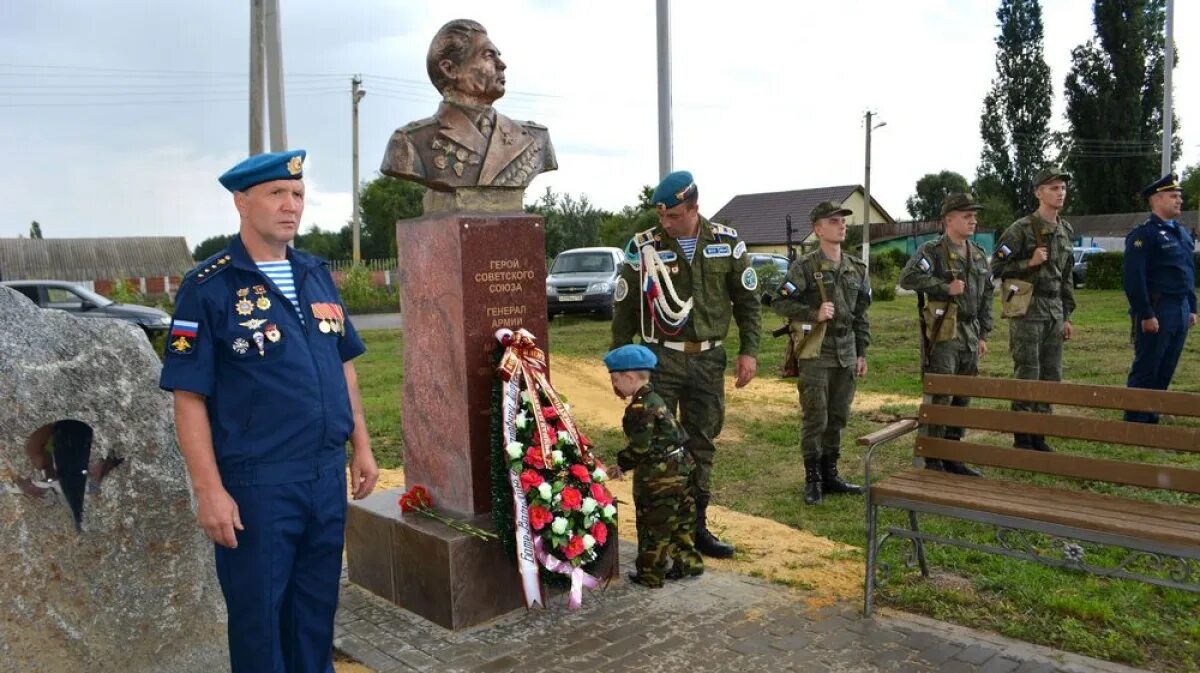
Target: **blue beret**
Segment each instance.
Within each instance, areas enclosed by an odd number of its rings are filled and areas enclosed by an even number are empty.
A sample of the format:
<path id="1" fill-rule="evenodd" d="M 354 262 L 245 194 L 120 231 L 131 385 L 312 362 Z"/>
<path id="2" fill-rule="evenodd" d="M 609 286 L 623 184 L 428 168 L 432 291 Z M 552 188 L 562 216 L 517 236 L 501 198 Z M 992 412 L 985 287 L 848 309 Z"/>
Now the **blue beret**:
<path id="1" fill-rule="evenodd" d="M 1160 192 L 1173 191 L 1183 191 L 1174 173 L 1169 173 L 1159 179 L 1143 188 L 1140 194 L 1143 199 L 1149 199 L 1152 195 Z"/>
<path id="2" fill-rule="evenodd" d="M 657 358 L 653 352 L 645 346 L 637 344 L 627 344 L 611 351 L 604 356 L 604 361 L 610 373 L 644 370 L 648 371 L 654 369 L 657 363 Z"/>
<path id="3" fill-rule="evenodd" d="M 695 194 L 697 189 L 692 174 L 687 171 L 678 171 L 667 174 L 653 192 L 652 201 L 653 205 L 661 205 L 667 208 L 673 208 Z"/>
<path id="4" fill-rule="evenodd" d="M 306 150 L 292 150 L 254 155 L 240 162 L 219 177 L 220 183 L 231 192 L 244 191 L 258 184 L 274 180 L 299 179 L 303 178 L 303 162 L 306 156 Z"/>

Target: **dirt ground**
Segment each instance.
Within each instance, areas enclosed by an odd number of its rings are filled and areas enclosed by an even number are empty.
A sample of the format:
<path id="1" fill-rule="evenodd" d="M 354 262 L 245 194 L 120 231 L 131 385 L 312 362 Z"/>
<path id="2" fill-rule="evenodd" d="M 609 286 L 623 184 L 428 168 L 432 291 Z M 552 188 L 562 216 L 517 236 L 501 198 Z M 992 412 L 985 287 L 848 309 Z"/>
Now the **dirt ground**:
<path id="1" fill-rule="evenodd" d="M 705 559 L 706 567 L 759 577 L 788 586 L 812 591 L 805 600 L 813 608 L 823 607 L 839 599 L 853 599 L 861 596 L 863 578 L 861 550 L 775 522 L 712 505 L 709 510 L 710 527 L 723 539 L 730 541 L 739 549 L 735 558 L 728 560 Z M 587 424 L 618 428 L 625 404 L 613 394 L 607 372 L 601 363 L 556 355 L 552 365 L 554 386 L 568 398 L 574 416 Z M 798 405 L 796 390 L 793 383 L 755 378 L 746 388 L 734 390 L 731 378 L 727 384 L 727 420 L 721 439 L 728 441 L 740 436 L 742 429 L 749 420 L 797 413 Z M 883 405 L 906 401 L 902 396 L 860 394 L 856 396 L 853 412 L 858 413 L 876 413 Z M 621 505 L 619 512 L 623 542 L 636 546 L 635 512 L 631 505 Z M 382 470 L 378 489 L 402 488 L 404 484 L 403 470 Z M 625 477 L 608 485 L 622 503 L 632 503 L 632 478 Z M 337 673 L 371 673 L 370 669 L 351 662 L 336 662 Z"/>

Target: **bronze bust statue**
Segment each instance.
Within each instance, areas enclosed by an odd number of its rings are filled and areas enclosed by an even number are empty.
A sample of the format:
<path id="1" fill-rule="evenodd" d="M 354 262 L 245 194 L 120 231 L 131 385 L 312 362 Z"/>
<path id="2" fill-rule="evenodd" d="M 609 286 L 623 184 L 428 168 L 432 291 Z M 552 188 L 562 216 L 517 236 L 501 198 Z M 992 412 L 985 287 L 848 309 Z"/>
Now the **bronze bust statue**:
<path id="1" fill-rule="evenodd" d="M 393 132 L 380 169 L 384 175 L 417 182 L 439 192 L 453 192 L 462 188 L 503 188 L 523 190 L 538 173 L 558 168 L 547 128 L 533 122 L 513 120 L 497 112 L 491 105 L 505 93 L 505 65 L 483 26 L 475 21 L 459 19 L 445 24 L 433 38 L 427 57 L 427 71 L 433 84 L 444 97 L 435 116 L 410 123 Z"/>

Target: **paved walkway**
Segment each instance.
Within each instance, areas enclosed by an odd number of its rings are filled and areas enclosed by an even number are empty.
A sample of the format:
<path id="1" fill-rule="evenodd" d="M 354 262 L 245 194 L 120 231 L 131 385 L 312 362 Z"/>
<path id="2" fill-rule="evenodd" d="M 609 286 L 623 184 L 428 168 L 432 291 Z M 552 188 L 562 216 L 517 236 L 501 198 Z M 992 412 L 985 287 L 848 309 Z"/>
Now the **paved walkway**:
<path id="1" fill-rule="evenodd" d="M 403 329 L 402 313 L 376 313 L 374 314 L 357 314 L 349 316 L 354 326 L 358 331 L 368 330 L 391 329 Z"/>
<path id="2" fill-rule="evenodd" d="M 567 612 L 563 596 L 553 599 L 548 610 L 518 611 L 488 624 L 457 632 L 447 631 L 350 584 L 344 584 L 336 625 L 335 646 L 380 673 L 420 671 L 488 673 L 510 671 L 533 672 L 715 672 L 778 671 L 868 673 L 888 671 L 923 673 L 1128 673 L 1137 669 L 1052 650 L 911 615 L 882 611 L 873 619 L 862 619 L 857 604 L 840 603 L 819 609 L 807 608 L 807 594 L 731 573 L 710 572 L 697 579 L 669 583 L 665 589 L 649 590 L 625 581 L 614 581 L 606 591 L 586 593 L 582 610 Z M 622 540 L 622 565 L 631 568 L 632 545 Z"/>

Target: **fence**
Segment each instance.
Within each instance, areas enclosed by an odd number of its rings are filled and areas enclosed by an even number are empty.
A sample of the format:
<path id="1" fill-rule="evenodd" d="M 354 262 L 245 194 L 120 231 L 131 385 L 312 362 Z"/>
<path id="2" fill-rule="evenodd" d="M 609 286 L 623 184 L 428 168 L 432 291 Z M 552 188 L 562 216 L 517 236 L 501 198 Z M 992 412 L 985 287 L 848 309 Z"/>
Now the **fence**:
<path id="1" fill-rule="evenodd" d="M 362 260 L 360 264 L 370 271 L 373 284 L 377 287 L 386 287 L 391 288 L 397 281 L 398 261 L 395 257 L 385 259 L 378 259 Z M 329 260 L 328 264 L 335 281 L 340 283 L 342 275 L 356 264 L 350 260 Z"/>

